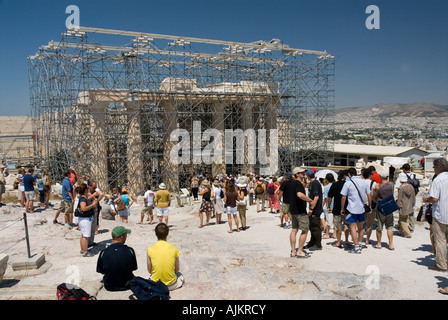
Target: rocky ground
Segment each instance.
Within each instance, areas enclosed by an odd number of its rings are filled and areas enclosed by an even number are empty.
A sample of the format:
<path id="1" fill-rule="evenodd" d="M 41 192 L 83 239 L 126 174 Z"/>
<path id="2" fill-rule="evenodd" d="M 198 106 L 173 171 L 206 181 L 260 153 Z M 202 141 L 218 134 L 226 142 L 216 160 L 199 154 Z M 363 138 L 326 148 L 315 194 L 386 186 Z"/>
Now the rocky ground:
<path id="1" fill-rule="evenodd" d="M 358 255 L 353 255 L 342 249 L 332 247 L 333 239 L 323 240 L 323 250 L 313 252 L 309 259 L 290 258 L 289 235 L 291 230 L 280 228 L 278 214 L 257 213 L 254 205 L 247 212 L 248 230 L 229 234 L 226 215 L 223 224 L 216 225 L 213 218 L 211 225 L 200 229 L 197 212 L 200 202 L 189 205 L 170 209 L 170 234 L 168 240 L 180 250 L 180 267 L 186 279 L 184 287 L 171 293 L 171 300 L 280 300 L 311 299 L 315 300 L 378 299 L 433 300 L 447 298 L 436 291 L 439 287 L 448 285 L 447 274 L 428 270 L 427 267 L 435 263 L 431 248 L 427 221 L 418 224 L 411 240 L 396 235 L 394 239 L 395 251 L 389 251 L 383 234 L 383 249 L 376 249 L 369 245 Z M 0 300 L 56 300 L 56 285 L 65 282 L 79 285 L 99 300 L 130 300 L 132 291 L 113 293 L 105 291 L 100 281 L 102 276 L 96 272 L 97 253 L 111 243 L 111 229 L 122 224 L 118 221 L 100 220 L 100 234 L 95 237 L 96 246 L 90 250 L 96 255 L 90 258 L 82 257 L 79 252 L 79 231 L 53 222 L 56 210 L 52 208 L 27 215 L 31 254 L 44 254 L 46 263 L 37 270 L 15 271 L 10 267 L 13 262 L 27 257 L 23 213 L 19 206 L 12 203 L 0 208 L 0 253 L 9 255 L 8 266 L 0 286 Z M 134 274 L 147 278 L 146 251 L 148 247 L 156 242 L 154 231 L 155 224 L 139 225 L 141 206 L 136 205 L 131 208 L 130 220 L 127 226 L 132 232 L 126 244 L 136 249 L 139 269 Z M 53 200 L 54 208 L 58 208 L 58 202 Z M 374 234 L 371 241 L 376 245 L 376 238 Z"/>

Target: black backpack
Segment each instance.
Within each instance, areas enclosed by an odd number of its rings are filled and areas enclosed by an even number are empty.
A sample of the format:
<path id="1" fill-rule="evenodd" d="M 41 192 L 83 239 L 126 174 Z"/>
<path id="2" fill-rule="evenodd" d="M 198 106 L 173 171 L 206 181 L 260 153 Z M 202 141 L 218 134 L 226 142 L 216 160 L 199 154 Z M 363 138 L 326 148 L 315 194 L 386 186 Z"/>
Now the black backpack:
<path id="1" fill-rule="evenodd" d="M 420 183 L 418 179 L 417 179 L 415 174 L 412 174 L 412 176 L 406 173 L 407 179 L 408 179 L 408 183 L 413 186 L 416 195 L 417 195 L 419 191 Z"/>
<path id="2" fill-rule="evenodd" d="M 89 295 L 85 290 L 74 285 L 65 283 L 63 283 L 57 286 L 57 296 L 58 300 L 95 300 L 97 299 L 93 296 Z"/>
<path id="3" fill-rule="evenodd" d="M 168 287 L 160 280 L 156 282 L 152 280 L 143 278 L 137 276 L 132 279 L 130 283 L 131 292 L 132 291 L 138 300 L 170 300 L 170 295 Z"/>

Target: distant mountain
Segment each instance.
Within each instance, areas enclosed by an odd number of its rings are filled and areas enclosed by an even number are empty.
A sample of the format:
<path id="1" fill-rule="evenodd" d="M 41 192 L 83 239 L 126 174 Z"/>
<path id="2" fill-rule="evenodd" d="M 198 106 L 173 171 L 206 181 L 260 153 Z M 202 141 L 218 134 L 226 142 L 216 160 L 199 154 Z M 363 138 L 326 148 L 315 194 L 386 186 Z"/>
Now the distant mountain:
<path id="1" fill-rule="evenodd" d="M 378 104 L 370 106 L 366 106 L 345 108 L 336 109 L 334 110 L 336 114 L 351 113 L 356 113 L 372 115 L 376 115 L 384 117 L 406 116 L 415 117 L 448 117 L 448 105 L 440 105 L 431 103 L 419 102 L 421 103 L 403 104 Z"/>

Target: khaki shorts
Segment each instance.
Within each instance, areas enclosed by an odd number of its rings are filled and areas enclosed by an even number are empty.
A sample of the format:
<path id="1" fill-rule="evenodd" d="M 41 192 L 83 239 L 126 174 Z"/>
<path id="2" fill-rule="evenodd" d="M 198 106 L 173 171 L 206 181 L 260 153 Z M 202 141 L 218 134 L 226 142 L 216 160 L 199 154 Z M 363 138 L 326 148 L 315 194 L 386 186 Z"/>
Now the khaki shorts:
<path id="1" fill-rule="evenodd" d="M 142 213 L 146 214 L 147 213 L 152 215 L 153 213 L 153 207 L 154 209 L 153 205 L 149 206 L 144 207 L 144 209 L 142 211 Z"/>
<path id="2" fill-rule="evenodd" d="M 60 204 L 59 211 L 62 213 L 67 214 L 65 215 L 72 214 L 73 212 L 73 207 L 71 202 L 67 202 L 63 200 L 62 200 Z"/>
<path id="3" fill-rule="evenodd" d="M 304 214 L 291 214 L 292 226 L 293 229 L 300 229 L 301 231 L 305 231 L 309 230 L 309 219 L 308 215 Z"/>
<path id="4" fill-rule="evenodd" d="M 333 215 L 333 224 L 334 230 L 344 230 L 345 220 L 345 215 Z"/>
<path id="5" fill-rule="evenodd" d="M 281 212 L 284 214 L 289 214 L 290 212 L 290 204 L 288 203 L 283 203 L 282 205 Z"/>
<path id="6" fill-rule="evenodd" d="M 372 227 L 375 221 L 376 217 L 376 215 L 375 210 L 370 213 L 366 214 L 366 223 L 367 227 Z"/>

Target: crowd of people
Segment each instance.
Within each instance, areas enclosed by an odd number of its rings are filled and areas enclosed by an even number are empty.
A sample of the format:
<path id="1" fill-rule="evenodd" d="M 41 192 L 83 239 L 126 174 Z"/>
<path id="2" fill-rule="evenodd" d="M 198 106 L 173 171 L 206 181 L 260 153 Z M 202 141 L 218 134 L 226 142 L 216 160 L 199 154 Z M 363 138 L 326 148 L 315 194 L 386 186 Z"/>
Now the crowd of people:
<path id="1" fill-rule="evenodd" d="M 264 212 L 268 208 L 270 213 L 279 214 L 281 227 L 291 229 L 290 235 L 291 257 L 310 258 L 309 251 L 322 250 L 322 239 L 334 238 L 332 245 L 354 254 L 362 254 L 362 249 L 370 245 L 377 250 L 383 248 L 383 240 L 386 236 L 388 250 L 395 250 L 394 241 L 394 229 L 398 227 L 398 234 L 406 238 L 411 238 L 414 226 L 417 197 L 419 193 L 419 182 L 415 174 L 411 172 L 411 166 L 407 163 L 402 166 L 398 178 L 394 180 L 393 171 L 377 171 L 374 166 L 358 170 L 354 168 L 328 173 L 324 177 L 316 178 L 316 168 L 297 167 L 291 172 L 286 172 L 281 176 L 262 177 L 255 174 L 228 176 L 224 174 L 213 177 L 209 174 L 193 175 L 189 180 L 191 191 L 195 200 L 202 196 L 199 212 L 199 229 L 210 224 L 210 219 L 216 216 L 216 224 L 226 223 L 222 220 L 222 215 L 226 214 L 230 234 L 234 231 L 233 222 L 238 232 L 247 229 L 246 220 L 246 211 L 249 206 L 256 206 L 256 213 Z M 442 243 L 447 244 L 443 235 L 448 221 L 447 183 L 448 167 L 446 159 L 441 158 L 434 161 L 434 175 L 430 193 L 422 198 L 422 208 L 431 227 L 430 238 L 436 254 L 439 247 L 437 265 L 432 270 L 447 270 L 447 257 L 442 252 Z M 398 212 L 398 225 L 394 224 L 394 212 Z M 438 223 L 434 229 L 433 216 Z M 375 230 L 376 241 L 371 241 Z M 309 232 L 310 236 L 307 244 L 306 240 Z"/>
<path id="2" fill-rule="evenodd" d="M 311 258 L 309 251 L 323 250 L 322 239 L 335 239 L 331 246 L 344 249 L 353 254 L 361 254 L 368 244 L 377 249 L 383 248 L 383 232 L 387 239 L 387 249 L 394 250 L 394 212 L 398 212 L 398 229 L 401 236 L 411 239 L 414 228 L 416 201 L 419 191 L 419 183 L 409 164 L 404 164 L 395 182 L 388 171 L 377 172 L 373 166 L 359 170 L 355 168 L 328 173 L 324 177 L 316 178 L 316 168 L 297 167 L 281 176 L 262 177 L 255 174 L 228 176 L 224 174 L 213 177 L 208 174 L 194 175 L 188 180 L 193 200 L 201 200 L 198 212 L 200 228 L 211 225 L 210 220 L 215 217 L 217 225 L 225 223 L 222 215 L 227 214 L 228 233 L 248 230 L 246 214 L 249 206 L 256 206 L 257 215 L 266 212 L 278 215 L 281 227 L 291 229 L 289 236 L 290 258 Z M 64 172 L 64 177 L 58 194 L 61 200 L 53 222 L 57 224 L 59 215 L 63 213 L 65 225 L 78 228 L 81 232 L 80 243 L 80 254 L 84 257 L 93 257 L 88 248 L 97 244 L 93 240 L 98 231 L 101 208 L 101 200 L 105 199 L 113 215 L 119 216 L 120 222 L 126 224 L 134 201 L 125 188 L 114 188 L 109 196 L 104 194 L 94 180 L 88 180 L 84 174 L 79 179 L 74 169 L 70 168 Z M 148 184 L 144 197 L 144 207 L 141 211 L 139 224 L 143 224 L 146 215 L 148 223 L 153 225 L 155 209 L 158 222 L 155 231 L 158 242 L 149 248 L 147 254 L 147 266 L 150 277 L 155 281 L 160 280 L 172 290 L 181 287 L 185 280 L 179 270 L 179 250 L 167 242 L 169 209 L 171 205 L 171 194 L 162 182 L 154 192 Z M 442 157 L 434 160 L 434 174 L 429 191 L 422 199 L 422 210 L 430 226 L 430 238 L 437 263 L 429 269 L 439 271 L 447 271 L 448 185 L 448 161 Z M 120 225 L 112 231 L 113 244 L 100 252 L 96 270 L 104 275 L 103 282 L 107 290 L 127 290 L 137 267 L 135 252 L 124 244 L 129 230 Z M 32 168 L 25 171 L 21 168 L 15 183 L 21 196 L 19 200 L 22 208 L 27 212 L 34 213 L 35 187 L 39 190 L 39 206 L 45 208 L 49 206 L 50 177 L 44 169 L 36 174 Z M 0 187 L 4 186 L 3 165 L 0 169 Z M 448 294 L 448 288 L 441 288 L 440 293 Z M 371 239 L 375 230 L 376 242 Z"/>

